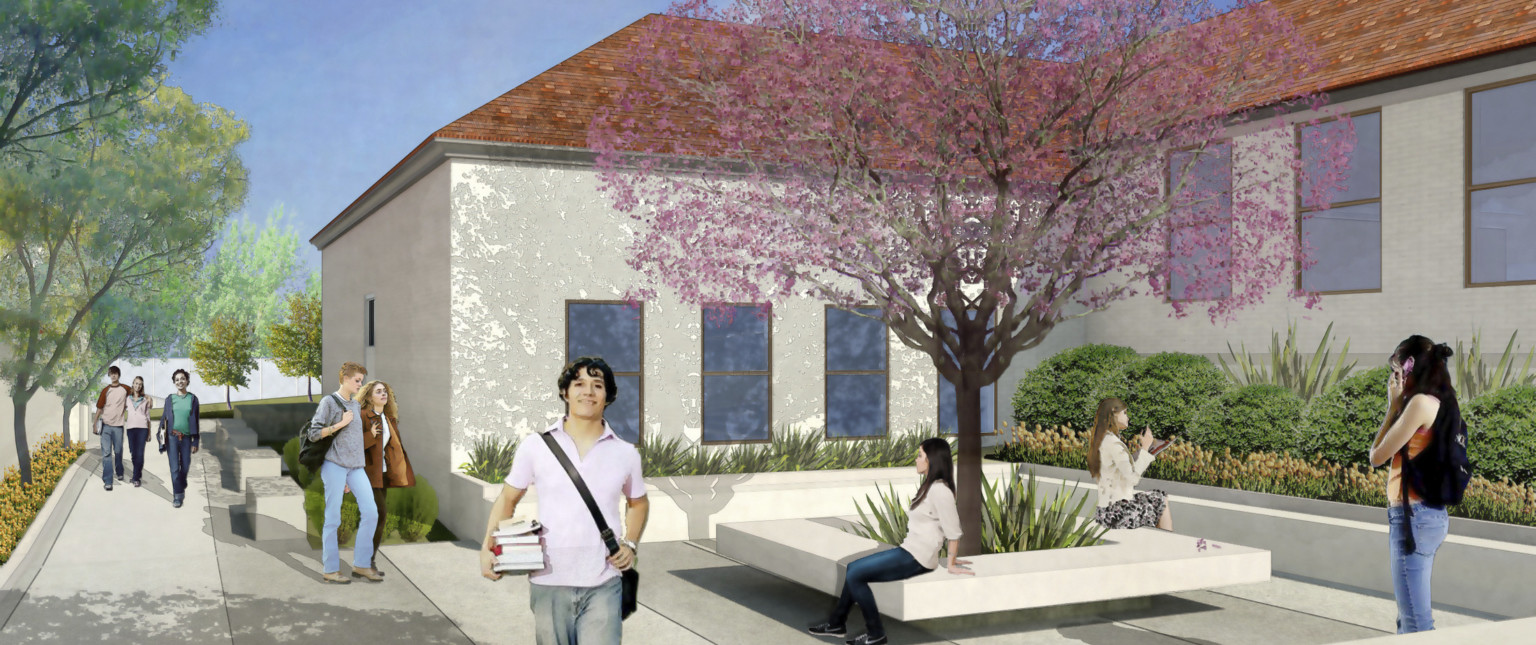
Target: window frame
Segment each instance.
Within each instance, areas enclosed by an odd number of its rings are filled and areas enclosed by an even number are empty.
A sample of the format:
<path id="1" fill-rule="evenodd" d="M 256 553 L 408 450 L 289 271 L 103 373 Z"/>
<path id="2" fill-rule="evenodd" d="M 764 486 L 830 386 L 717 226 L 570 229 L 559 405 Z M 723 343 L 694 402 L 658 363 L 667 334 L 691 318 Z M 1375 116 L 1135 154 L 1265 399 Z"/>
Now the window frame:
<path id="1" fill-rule="evenodd" d="M 1475 283 L 1471 280 L 1472 264 L 1472 200 L 1474 192 L 1525 185 L 1536 184 L 1536 176 L 1477 185 L 1473 185 L 1473 94 L 1536 81 L 1536 74 L 1468 88 L 1464 90 L 1464 127 L 1463 226 L 1464 241 L 1463 248 L 1463 288 L 1477 288 L 1536 285 L 1536 279 Z"/>
<path id="2" fill-rule="evenodd" d="M 828 337 L 830 329 L 828 312 L 834 309 L 846 311 L 831 304 L 825 304 L 823 314 L 823 441 L 853 441 L 883 438 L 891 436 L 891 408 L 890 383 L 891 354 L 890 343 L 890 327 L 881 321 L 886 366 L 883 371 L 859 370 L 831 370 L 828 365 L 830 344 Z M 879 435 L 836 437 L 830 435 L 830 375 L 884 375 L 885 391 L 885 432 Z M 878 305 L 855 305 L 854 309 L 872 308 L 879 309 Z"/>
<path id="3" fill-rule="evenodd" d="M 1230 274 L 1228 280 L 1228 292 L 1227 296 L 1177 298 L 1173 297 L 1173 271 L 1170 265 L 1167 277 L 1168 288 L 1163 296 L 1164 303 L 1182 302 L 1187 303 L 1216 302 L 1232 295 L 1233 286 Z M 1234 140 L 1229 138 L 1213 142 L 1207 148 L 1223 145 L 1228 147 L 1229 182 L 1228 186 L 1229 200 L 1234 189 L 1236 166 L 1235 162 L 1236 148 Z M 1196 146 L 1178 148 L 1170 151 L 1164 163 L 1164 194 L 1171 202 L 1173 198 L 1172 189 L 1171 164 L 1173 155 L 1182 152 L 1195 151 Z M 1172 240 L 1178 230 L 1220 224 L 1222 220 L 1206 220 L 1179 227 L 1169 223 L 1169 234 L 1165 242 L 1165 250 L 1171 265 L 1172 259 Z M 1230 237 L 1234 216 L 1229 207 L 1226 220 Z M 1228 246 L 1229 260 L 1232 252 L 1230 240 Z M 1168 217 L 1174 215 L 1171 207 Z"/>
<path id="4" fill-rule="evenodd" d="M 645 360 L 645 326 L 644 313 L 645 303 L 641 302 L 637 308 L 639 341 L 638 346 L 639 372 L 614 371 L 615 379 L 622 376 L 636 376 L 639 382 L 637 397 L 637 425 L 636 446 L 642 445 L 645 438 L 645 378 L 644 374 Z M 571 318 L 570 305 L 575 304 L 588 304 L 619 305 L 628 308 L 629 302 L 621 300 L 565 299 L 564 304 L 564 337 L 562 347 L 565 358 L 561 366 L 568 365 L 573 359 L 570 349 L 570 338 Z M 607 405 L 604 410 L 606 416 Z"/>
<path id="5" fill-rule="evenodd" d="M 700 419 L 700 444 L 705 445 L 723 445 L 767 444 L 772 442 L 774 434 L 773 395 L 773 335 L 774 329 L 772 311 L 770 306 L 768 318 L 765 320 L 766 334 L 767 369 L 762 371 L 753 370 L 745 371 L 706 371 L 705 366 L 705 336 L 707 332 L 711 305 L 700 309 L 699 359 L 700 371 L 699 399 Z M 767 378 L 768 386 L 768 435 L 766 439 L 758 440 L 706 440 L 704 426 L 706 414 L 705 377 L 710 376 L 734 376 L 763 376 Z M 760 307 L 761 303 L 745 303 L 729 302 L 718 305 L 728 307 Z M 734 315 L 741 315 L 740 311 Z"/>
<path id="6" fill-rule="evenodd" d="M 1385 212 L 1382 205 L 1383 199 L 1384 169 L 1378 166 L 1376 198 L 1331 203 L 1327 209 L 1313 208 L 1303 208 L 1302 203 L 1302 187 L 1300 173 L 1294 178 L 1295 190 L 1294 195 L 1296 240 L 1301 241 L 1304 214 L 1374 203 L 1378 205 L 1379 218 L 1378 245 L 1383 254 L 1383 263 L 1385 256 Z M 1374 289 L 1337 290 L 1308 292 L 1303 290 L 1303 269 L 1298 259 L 1295 265 L 1295 276 L 1294 287 L 1298 293 L 1314 293 L 1318 295 L 1345 295 L 1382 293 L 1384 278 L 1382 266 L 1378 264 L 1378 287 Z M 1384 118 L 1378 116 L 1378 158 L 1384 166 L 1382 134 L 1385 128 Z M 1369 114 L 1382 114 L 1382 108 L 1378 106 L 1347 113 L 1351 119 Z M 1299 161 L 1301 154 L 1301 133 L 1304 126 L 1298 123 L 1293 129 L 1293 137 Z M 1319 126 L 1337 120 L 1337 118 L 1330 118 L 1319 122 Z"/>

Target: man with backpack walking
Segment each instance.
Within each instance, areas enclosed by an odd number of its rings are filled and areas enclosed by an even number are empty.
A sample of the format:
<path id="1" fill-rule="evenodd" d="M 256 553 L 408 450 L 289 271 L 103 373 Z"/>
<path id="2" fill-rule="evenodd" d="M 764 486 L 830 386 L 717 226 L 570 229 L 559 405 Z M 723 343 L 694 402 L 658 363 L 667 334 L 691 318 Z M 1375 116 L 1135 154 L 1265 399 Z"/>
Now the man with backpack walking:
<path id="1" fill-rule="evenodd" d="M 114 467 L 116 481 L 124 480 L 123 446 L 125 421 L 128 407 L 127 402 L 132 389 L 120 382 L 121 372 L 117 366 L 113 365 L 108 368 L 110 383 L 100 391 L 91 423 L 95 433 L 100 435 L 102 474 L 105 490 L 113 491 Z M 96 426 L 99 419 L 101 426 Z"/>
<path id="2" fill-rule="evenodd" d="M 340 571 L 338 532 L 344 492 L 349 488 L 357 503 L 361 518 L 354 547 L 351 574 L 373 582 L 382 581 L 382 577 L 372 566 L 372 541 L 363 537 L 373 535 L 378 520 L 370 481 L 365 470 L 364 441 L 359 402 L 352 400 L 361 387 L 368 370 L 355 362 L 346 362 L 340 367 L 338 391 L 322 399 L 303 436 L 300 463 L 318 472 L 324 486 L 325 507 L 322 534 L 322 566 L 324 582 L 343 584 L 351 581 L 349 576 Z"/>

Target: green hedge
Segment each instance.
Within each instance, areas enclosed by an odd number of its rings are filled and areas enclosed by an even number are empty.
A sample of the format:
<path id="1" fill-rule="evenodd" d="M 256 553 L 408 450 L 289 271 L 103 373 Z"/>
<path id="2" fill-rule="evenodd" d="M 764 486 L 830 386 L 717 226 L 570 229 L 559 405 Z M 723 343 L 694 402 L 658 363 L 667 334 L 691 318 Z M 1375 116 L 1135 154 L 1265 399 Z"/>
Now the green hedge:
<path id="1" fill-rule="evenodd" d="M 1094 403 L 1106 397 L 1117 397 L 1126 403 L 1131 428 L 1137 431 L 1148 425 L 1158 437 L 1183 436 L 1197 412 L 1203 405 L 1227 392 L 1231 386 L 1224 374 L 1205 356 L 1169 352 L 1156 354 L 1125 365 L 1102 376 L 1095 385 L 1090 398 Z"/>
<path id="2" fill-rule="evenodd" d="M 299 463 L 298 459 L 301 446 L 301 437 L 295 436 L 284 444 L 282 458 L 288 469 L 289 473 L 302 488 L 308 489 L 315 478 L 314 474 L 306 467 Z"/>
<path id="3" fill-rule="evenodd" d="M 1530 484 L 1536 476 L 1536 386 L 1516 385 L 1503 388 L 1481 396 L 1463 406 L 1463 416 L 1468 425 L 1468 455 L 1474 466 L 1474 473 L 1492 480 L 1507 479 L 1515 483 Z"/>
<path id="4" fill-rule="evenodd" d="M 1387 384 L 1392 369 L 1383 366 L 1350 376 L 1312 401 L 1308 407 L 1296 449 L 1298 454 L 1310 457 L 1318 455 L 1334 463 L 1346 465 L 1369 465 L 1369 447 L 1385 416 L 1387 409 Z"/>
<path id="5" fill-rule="evenodd" d="M 1278 385 L 1254 384 L 1228 391 L 1200 408 L 1186 434 L 1187 440 L 1206 449 L 1217 450 L 1228 447 L 1235 455 L 1261 451 L 1290 454 L 1296 448 L 1305 403 L 1293 390 Z"/>
<path id="6" fill-rule="evenodd" d="M 385 539 L 394 531 L 406 542 L 416 542 L 424 539 L 437 521 L 439 508 L 435 490 L 423 475 L 416 473 L 416 486 L 388 489 L 385 499 L 387 514 L 385 526 Z M 314 477 L 305 488 L 305 508 L 313 544 L 322 534 L 324 519 L 324 483 L 319 477 Z M 361 515 L 355 498 L 350 492 L 343 495 L 340 526 L 338 530 L 338 544 L 343 546 L 351 543 L 359 528 Z"/>
<path id="7" fill-rule="evenodd" d="M 1105 375 L 1141 359 L 1132 348 L 1112 345 L 1090 344 L 1065 350 L 1045 360 L 1021 377 L 1012 399 L 1014 423 L 1019 426 L 1070 427 L 1079 431 L 1091 427 L 1098 399 L 1092 398 L 1095 384 Z"/>

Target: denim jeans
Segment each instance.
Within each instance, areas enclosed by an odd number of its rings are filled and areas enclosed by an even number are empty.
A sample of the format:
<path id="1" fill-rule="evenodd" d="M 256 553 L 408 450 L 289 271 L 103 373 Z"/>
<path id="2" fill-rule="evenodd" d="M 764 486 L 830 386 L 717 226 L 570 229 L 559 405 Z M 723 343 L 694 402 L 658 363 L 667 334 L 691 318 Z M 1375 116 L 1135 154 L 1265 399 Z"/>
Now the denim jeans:
<path id="1" fill-rule="evenodd" d="M 361 519 L 354 541 L 352 566 L 362 569 L 371 568 L 373 555 L 372 535 L 375 531 L 378 519 L 370 482 L 364 468 L 346 468 L 327 460 L 322 463 L 320 473 L 324 486 L 325 509 L 322 536 L 322 565 L 324 573 L 337 573 L 340 569 L 340 558 L 337 532 L 340 524 L 340 514 L 345 488 L 349 486 L 359 508 Z"/>
<path id="2" fill-rule="evenodd" d="M 100 444 L 103 481 L 108 485 L 113 484 L 115 466 L 116 475 L 123 475 L 125 471 L 122 457 L 123 443 L 123 428 L 119 426 L 102 425 L 100 436 Z"/>
<path id="3" fill-rule="evenodd" d="M 1391 570 L 1398 610 L 1397 628 L 1399 634 L 1433 630 L 1434 624 L 1431 606 L 1431 577 L 1435 553 L 1448 534 L 1448 515 L 1445 509 L 1435 509 L 1414 501 L 1412 511 L 1412 528 L 1416 549 L 1411 553 L 1404 553 L 1403 545 L 1404 531 L 1407 525 L 1403 508 L 1399 506 L 1388 507 Z"/>
<path id="4" fill-rule="evenodd" d="M 190 463 L 192 444 L 192 437 L 188 435 L 179 436 L 168 432 L 167 437 L 168 456 L 169 460 L 172 491 L 176 498 L 181 498 L 186 488 Z"/>
<path id="5" fill-rule="evenodd" d="M 860 558 L 848 565 L 841 595 L 834 611 L 828 622 L 833 625 L 843 626 L 854 602 L 859 605 L 865 621 L 866 631 L 872 639 L 884 636 L 883 624 L 869 583 L 905 580 L 930 571 L 917 562 L 913 556 L 904 549 L 898 547 Z"/>
<path id="6" fill-rule="evenodd" d="M 132 464 L 132 475 L 131 480 L 136 482 L 141 480 L 145 446 L 147 441 L 149 432 L 149 428 L 129 428 L 125 431 Z"/>
<path id="7" fill-rule="evenodd" d="M 530 609 L 534 612 L 536 645 L 620 645 L 622 636 L 622 580 L 616 577 L 594 587 L 577 587 L 530 584 Z"/>

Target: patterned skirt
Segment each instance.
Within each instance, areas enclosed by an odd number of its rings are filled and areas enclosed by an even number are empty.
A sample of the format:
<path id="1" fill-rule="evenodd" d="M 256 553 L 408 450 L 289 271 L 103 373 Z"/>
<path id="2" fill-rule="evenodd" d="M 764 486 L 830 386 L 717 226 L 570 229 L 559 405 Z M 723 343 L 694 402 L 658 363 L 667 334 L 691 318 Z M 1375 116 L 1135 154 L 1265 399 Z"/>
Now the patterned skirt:
<path id="1" fill-rule="evenodd" d="M 1133 497 L 1117 501 L 1096 511 L 1095 521 L 1105 527 L 1113 529 L 1132 529 L 1156 525 L 1167 503 L 1165 492 L 1160 490 L 1137 492 Z"/>

